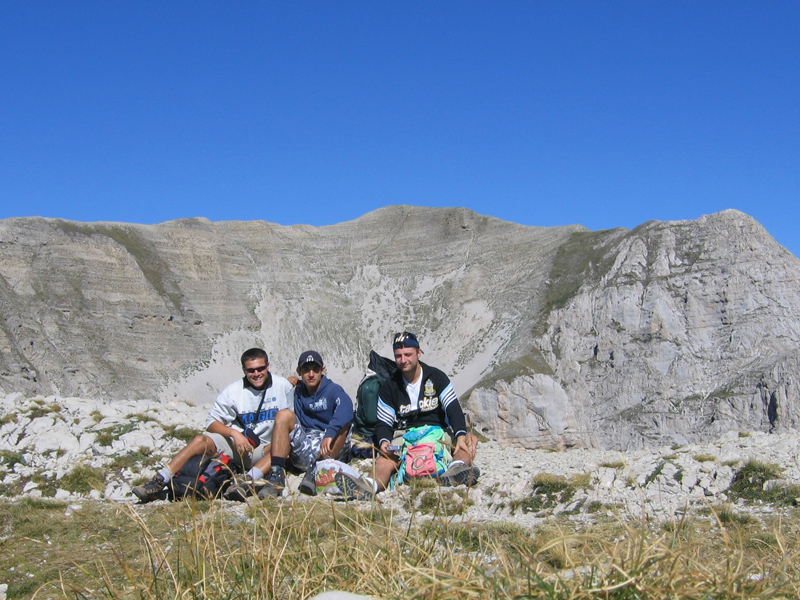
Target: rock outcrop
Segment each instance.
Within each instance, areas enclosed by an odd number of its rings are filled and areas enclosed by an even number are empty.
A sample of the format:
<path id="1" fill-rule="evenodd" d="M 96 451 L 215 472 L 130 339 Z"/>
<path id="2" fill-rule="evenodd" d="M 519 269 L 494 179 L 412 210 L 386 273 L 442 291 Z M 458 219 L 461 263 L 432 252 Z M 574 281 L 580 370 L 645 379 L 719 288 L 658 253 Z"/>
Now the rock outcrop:
<path id="1" fill-rule="evenodd" d="M 525 227 L 459 209 L 429 209 L 398 206 L 379 210 L 352 221 L 326 227 L 280 226 L 261 221 L 212 223 L 203 219 L 188 219 L 151 226 L 28 218 L 0 220 L 0 389 L 7 394 L 75 396 L 124 400 L 155 399 L 206 404 L 238 374 L 238 356 L 244 348 L 257 344 L 269 350 L 273 372 L 290 374 L 298 353 L 312 346 L 325 355 L 330 374 L 354 394 L 371 348 L 388 355 L 390 333 L 405 328 L 419 333 L 427 360 L 450 373 L 479 431 L 500 442 L 532 448 L 560 445 L 627 449 L 653 445 L 701 441 L 730 430 L 784 431 L 798 428 L 800 337 L 800 262 L 778 244 L 750 217 L 732 210 L 690 221 L 646 223 L 635 229 L 592 232 L 578 226 L 551 228 Z"/>

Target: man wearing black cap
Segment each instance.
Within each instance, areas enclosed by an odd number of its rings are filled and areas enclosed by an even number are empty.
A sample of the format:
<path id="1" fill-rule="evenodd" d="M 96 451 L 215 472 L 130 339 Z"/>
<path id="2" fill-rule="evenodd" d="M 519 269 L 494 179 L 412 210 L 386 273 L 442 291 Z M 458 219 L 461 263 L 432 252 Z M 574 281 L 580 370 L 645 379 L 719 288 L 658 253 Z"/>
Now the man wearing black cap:
<path id="1" fill-rule="evenodd" d="M 421 351 L 416 334 L 403 332 L 393 336 L 393 352 L 398 371 L 380 386 L 377 414 L 378 422 L 375 430 L 374 441 L 381 451 L 375 462 L 375 479 L 353 477 L 345 473 L 335 475 L 337 486 L 350 499 L 367 499 L 386 488 L 392 476 L 400 468 L 400 459 L 395 452 L 389 450 L 396 429 L 409 429 L 426 426 L 438 427 L 448 432 L 454 440 L 453 460 L 447 470 L 439 476 L 440 485 L 453 486 L 463 484 L 470 486 L 477 481 L 480 471 L 472 465 L 476 453 L 477 437 L 467 431 L 466 418 L 450 381 L 445 373 L 420 361 Z"/>
<path id="2" fill-rule="evenodd" d="M 341 459 L 348 452 L 350 425 L 353 419 L 353 402 L 343 388 L 326 377 L 322 356 L 317 351 L 305 351 L 299 358 L 297 372 L 300 378 L 294 392 L 294 411 L 282 410 L 276 415 L 272 439 L 271 457 L 266 458 L 255 466 L 263 472 L 269 469 L 267 481 L 258 491 L 259 497 L 279 497 L 285 487 L 285 470 L 288 459 L 298 468 L 307 472 L 299 487 L 300 492 L 309 495 L 316 495 L 315 466 L 317 460 L 326 458 Z M 225 497 L 232 500 L 243 500 L 256 491 L 259 477 L 245 477 L 238 477 L 228 490 Z"/>

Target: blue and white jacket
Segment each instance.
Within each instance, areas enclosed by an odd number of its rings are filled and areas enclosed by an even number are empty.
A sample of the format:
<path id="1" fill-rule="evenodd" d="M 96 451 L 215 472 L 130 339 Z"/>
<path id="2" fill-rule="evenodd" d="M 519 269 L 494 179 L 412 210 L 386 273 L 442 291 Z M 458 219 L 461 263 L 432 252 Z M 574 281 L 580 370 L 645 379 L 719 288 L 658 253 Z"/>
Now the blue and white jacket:
<path id="1" fill-rule="evenodd" d="M 354 414 L 352 400 L 342 387 L 323 375 L 316 393 L 309 396 L 305 385 L 302 380 L 298 382 L 294 392 L 294 398 L 295 416 L 304 429 L 325 431 L 324 437 L 335 437 L 344 427 L 349 426 L 353 419 Z"/>

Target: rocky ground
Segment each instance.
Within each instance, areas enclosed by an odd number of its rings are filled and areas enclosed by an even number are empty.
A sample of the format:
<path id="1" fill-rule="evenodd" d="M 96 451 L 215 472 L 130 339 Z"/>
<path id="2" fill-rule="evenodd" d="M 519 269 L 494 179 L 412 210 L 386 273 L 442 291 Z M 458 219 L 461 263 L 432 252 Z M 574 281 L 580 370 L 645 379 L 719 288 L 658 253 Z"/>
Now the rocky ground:
<path id="1" fill-rule="evenodd" d="M 800 465 L 797 461 L 800 433 L 775 434 L 731 432 L 707 443 L 624 452 L 581 449 L 555 450 L 525 450 L 490 441 L 480 443 L 477 462 L 483 474 L 477 486 L 467 492 L 462 488 L 443 489 L 440 499 L 474 522 L 506 521 L 531 528 L 549 516 L 562 514 L 576 520 L 590 520 L 596 514 L 614 513 L 659 520 L 673 519 L 688 508 L 718 505 L 732 501 L 727 491 L 737 470 L 751 459 L 778 466 L 779 474 L 764 486 L 800 485 Z M 79 501 L 89 499 L 135 502 L 130 490 L 136 478 L 151 477 L 155 467 L 176 453 L 204 422 L 206 409 L 178 402 L 108 401 L 53 397 L 29 399 L 13 393 L 0 401 L 0 494 L 13 499 L 21 495 Z M 402 520 L 431 513 L 431 504 L 425 496 L 440 493 L 435 489 L 412 490 L 408 485 L 378 496 L 384 506 L 395 509 Z M 768 505 L 744 504 L 741 500 L 732 504 L 748 511 L 771 510 Z M 300 479 L 292 475 L 288 480 L 295 501 L 315 501 L 293 492 Z M 366 472 L 369 461 L 357 461 L 354 466 Z M 230 503 L 232 511 L 242 506 Z"/>

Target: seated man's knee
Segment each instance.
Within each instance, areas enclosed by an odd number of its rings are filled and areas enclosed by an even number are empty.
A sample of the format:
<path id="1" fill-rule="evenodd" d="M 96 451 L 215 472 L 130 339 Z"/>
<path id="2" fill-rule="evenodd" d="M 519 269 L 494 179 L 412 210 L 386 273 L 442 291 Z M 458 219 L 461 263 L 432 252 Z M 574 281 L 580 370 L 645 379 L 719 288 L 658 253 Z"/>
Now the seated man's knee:
<path id="1" fill-rule="evenodd" d="M 295 421 L 295 416 L 293 411 L 289 409 L 282 409 L 278 411 L 275 417 L 275 424 L 289 425 L 293 428 Z"/>
<path id="2" fill-rule="evenodd" d="M 216 445 L 211 438 L 203 434 L 199 434 L 193 438 L 189 445 L 197 454 L 203 453 L 204 454 L 211 454 L 216 452 Z"/>

